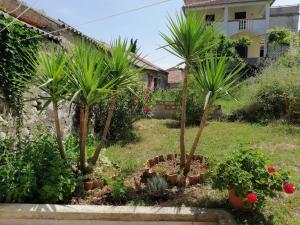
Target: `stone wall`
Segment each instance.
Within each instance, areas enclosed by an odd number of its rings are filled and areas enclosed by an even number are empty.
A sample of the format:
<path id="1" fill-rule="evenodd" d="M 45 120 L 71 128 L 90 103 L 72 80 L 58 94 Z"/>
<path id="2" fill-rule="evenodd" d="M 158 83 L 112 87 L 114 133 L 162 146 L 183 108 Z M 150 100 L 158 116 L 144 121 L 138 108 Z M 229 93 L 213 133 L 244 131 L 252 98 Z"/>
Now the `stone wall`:
<path id="1" fill-rule="evenodd" d="M 41 129 L 46 132 L 53 133 L 55 128 L 53 121 L 53 109 L 51 103 L 42 113 L 38 108 L 38 101 L 26 101 L 24 106 L 23 113 L 23 126 L 22 133 L 26 136 L 30 135 L 33 132 Z M 3 138 L 7 136 L 15 136 L 15 119 L 13 113 L 3 101 L 0 101 L 0 138 Z M 61 102 L 59 105 L 59 116 L 61 124 L 61 129 L 65 137 L 72 129 L 72 121 L 73 111 L 72 109 L 69 115 L 69 105 L 65 102 Z M 32 88 L 30 90 L 31 94 L 24 93 L 24 97 L 28 99 L 38 95 L 42 95 L 45 93 L 42 93 L 36 89 Z M 40 107 L 45 103 L 42 101 Z"/>
<path id="2" fill-rule="evenodd" d="M 152 111 L 153 115 L 153 118 L 158 119 L 176 119 L 177 115 L 177 106 L 174 102 L 166 101 L 157 101 L 156 105 Z"/>

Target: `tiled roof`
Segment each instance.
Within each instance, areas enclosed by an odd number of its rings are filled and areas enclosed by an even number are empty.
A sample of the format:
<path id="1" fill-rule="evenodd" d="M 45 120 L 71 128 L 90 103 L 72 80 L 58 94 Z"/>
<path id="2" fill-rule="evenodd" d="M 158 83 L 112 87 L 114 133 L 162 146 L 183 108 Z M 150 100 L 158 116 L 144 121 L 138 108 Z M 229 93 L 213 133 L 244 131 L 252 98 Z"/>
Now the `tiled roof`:
<path id="1" fill-rule="evenodd" d="M 145 69 L 150 70 L 156 71 L 158 72 L 162 72 L 167 74 L 168 72 L 159 67 L 155 65 L 149 61 L 142 57 L 138 56 L 137 59 L 137 66 L 142 67 Z"/>
<path id="2" fill-rule="evenodd" d="M 39 34 L 51 40 L 57 41 L 60 42 L 61 40 L 61 38 L 59 36 L 51 34 L 48 34 L 48 32 L 44 31 L 43 30 L 29 24 L 23 21 L 18 19 L 18 21 L 22 23 L 25 27 L 31 28 L 37 31 L 38 33 Z M 6 17 L 6 18 L 8 17 L 12 17 L 12 16 L 1 10 L 0 11 L 0 15 Z M 15 18 L 14 16 L 13 18 Z"/>
<path id="3" fill-rule="evenodd" d="M 238 3 L 256 2 L 259 2 L 263 0 L 187 0 L 186 2 L 185 0 L 185 4 L 184 8 L 190 8 L 203 7 L 217 5 L 229 4 Z M 272 0 L 271 2 L 273 2 Z"/>

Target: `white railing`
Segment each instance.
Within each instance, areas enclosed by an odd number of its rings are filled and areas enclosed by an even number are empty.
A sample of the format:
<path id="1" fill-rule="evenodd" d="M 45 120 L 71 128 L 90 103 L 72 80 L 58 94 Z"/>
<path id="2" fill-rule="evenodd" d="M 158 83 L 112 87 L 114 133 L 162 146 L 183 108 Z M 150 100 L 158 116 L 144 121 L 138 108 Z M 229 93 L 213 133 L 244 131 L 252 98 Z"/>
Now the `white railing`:
<path id="1" fill-rule="evenodd" d="M 229 36 L 234 35 L 240 32 L 252 32 L 261 34 L 265 34 L 267 29 L 266 26 L 266 21 L 265 19 L 261 19 L 251 20 L 244 19 L 242 20 L 236 20 L 228 22 L 228 26 L 227 31 Z"/>

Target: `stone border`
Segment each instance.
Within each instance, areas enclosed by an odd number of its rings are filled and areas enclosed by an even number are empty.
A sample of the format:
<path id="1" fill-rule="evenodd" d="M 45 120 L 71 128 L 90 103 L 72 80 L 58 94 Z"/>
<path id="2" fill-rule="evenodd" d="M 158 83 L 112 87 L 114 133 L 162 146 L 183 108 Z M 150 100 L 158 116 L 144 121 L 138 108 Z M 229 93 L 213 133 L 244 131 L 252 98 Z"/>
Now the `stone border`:
<path id="1" fill-rule="evenodd" d="M 62 220 L 84 220 L 119 221 L 173 221 L 182 222 L 180 221 L 189 222 L 213 222 L 222 225 L 236 225 L 236 223 L 231 215 L 227 212 L 223 210 L 192 208 L 181 207 L 177 208 L 173 207 L 137 207 L 117 206 L 119 207 L 111 206 L 77 205 L 61 205 L 39 204 L 0 204 L 0 221 L 11 220 Z"/>

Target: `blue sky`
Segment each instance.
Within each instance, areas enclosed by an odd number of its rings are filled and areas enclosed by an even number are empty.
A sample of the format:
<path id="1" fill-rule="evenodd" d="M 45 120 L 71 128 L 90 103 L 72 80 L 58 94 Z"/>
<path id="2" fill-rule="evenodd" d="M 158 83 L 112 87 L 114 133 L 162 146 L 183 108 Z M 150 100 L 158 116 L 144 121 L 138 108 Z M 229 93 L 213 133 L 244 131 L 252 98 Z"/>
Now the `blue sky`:
<path id="1" fill-rule="evenodd" d="M 165 69 L 173 66 L 180 62 L 176 57 L 172 56 L 167 52 L 159 48 L 164 43 L 158 32 L 167 32 L 166 23 L 167 14 L 173 15 L 180 10 L 183 4 L 183 0 L 173 0 L 160 5 L 151 7 L 135 12 L 82 26 L 75 26 L 87 21 L 107 16 L 135 8 L 161 1 L 162 0 L 24 0 L 29 4 L 36 3 L 32 6 L 38 9 L 42 9 L 46 11 L 48 16 L 58 19 L 61 19 L 80 30 L 84 33 L 90 36 L 108 43 L 113 39 L 119 36 L 127 38 L 136 38 L 141 49 L 142 55 L 155 64 L 160 66 Z M 300 0 L 276 0 L 275 5 L 299 4 Z"/>

